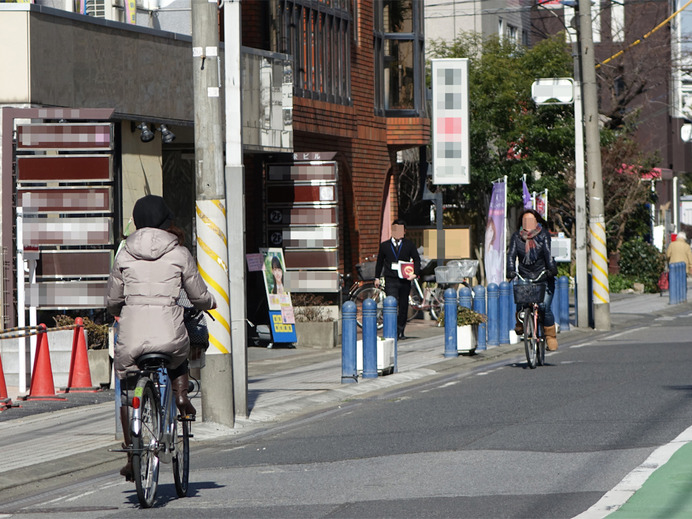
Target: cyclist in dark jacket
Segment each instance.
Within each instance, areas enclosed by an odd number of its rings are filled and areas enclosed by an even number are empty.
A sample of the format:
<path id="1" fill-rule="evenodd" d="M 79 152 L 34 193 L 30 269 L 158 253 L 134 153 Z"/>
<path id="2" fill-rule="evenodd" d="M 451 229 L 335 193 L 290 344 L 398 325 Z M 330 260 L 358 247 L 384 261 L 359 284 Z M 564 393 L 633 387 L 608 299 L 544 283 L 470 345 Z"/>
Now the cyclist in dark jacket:
<path id="1" fill-rule="evenodd" d="M 507 277 L 511 280 L 515 277 L 517 270 L 521 278 L 535 280 L 545 271 L 540 280 L 545 282 L 546 288 L 544 300 L 541 306 L 544 328 L 547 344 L 547 349 L 551 351 L 557 350 L 558 346 L 556 335 L 555 319 L 551 309 L 551 304 L 555 289 L 555 277 L 557 273 L 557 267 L 551 253 L 551 240 L 545 220 L 534 209 L 525 209 L 520 216 L 520 227 L 510 238 L 507 257 Z M 515 330 L 518 335 L 523 334 L 523 324 L 518 321 Z"/>

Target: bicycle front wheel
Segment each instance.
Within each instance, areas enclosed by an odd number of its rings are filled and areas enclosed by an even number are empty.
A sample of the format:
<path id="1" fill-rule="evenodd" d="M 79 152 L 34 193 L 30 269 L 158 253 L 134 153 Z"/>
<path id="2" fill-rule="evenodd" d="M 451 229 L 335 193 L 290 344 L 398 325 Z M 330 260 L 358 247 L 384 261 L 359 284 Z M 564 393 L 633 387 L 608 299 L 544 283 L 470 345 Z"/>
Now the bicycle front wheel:
<path id="1" fill-rule="evenodd" d="M 135 396 L 140 398 L 141 428 L 138 435 L 132 434 L 133 451 L 132 462 L 138 499 L 142 508 L 150 508 L 154 502 L 158 485 L 159 463 L 157 453 L 160 437 L 160 404 L 152 383 L 147 379 L 140 379 L 135 390 Z"/>
<path id="2" fill-rule="evenodd" d="M 172 462 L 175 486 L 178 497 L 186 497 L 188 492 L 189 470 L 189 448 L 190 426 L 190 420 L 179 418 L 176 423 L 175 453 Z"/>
<path id="3" fill-rule="evenodd" d="M 534 326 L 533 316 L 531 310 L 524 310 L 524 320 L 523 324 L 524 328 L 524 341 L 526 357 L 529 368 L 535 369 L 537 365 L 537 341 Z"/>
<path id="4" fill-rule="evenodd" d="M 415 317 L 418 315 L 423 306 L 423 302 L 419 293 L 414 283 L 412 283 L 411 290 L 409 296 L 409 300 L 407 316 L 407 321 L 411 321 Z"/>
<path id="5" fill-rule="evenodd" d="M 362 304 L 367 299 L 373 299 L 377 306 L 376 315 L 377 329 L 381 329 L 383 326 L 383 307 L 385 296 L 384 291 L 374 286 L 370 286 L 359 289 L 355 292 L 351 299 L 357 305 L 356 314 L 356 320 L 358 327 L 362 327 L 363 318 L 362 313 Z"/>

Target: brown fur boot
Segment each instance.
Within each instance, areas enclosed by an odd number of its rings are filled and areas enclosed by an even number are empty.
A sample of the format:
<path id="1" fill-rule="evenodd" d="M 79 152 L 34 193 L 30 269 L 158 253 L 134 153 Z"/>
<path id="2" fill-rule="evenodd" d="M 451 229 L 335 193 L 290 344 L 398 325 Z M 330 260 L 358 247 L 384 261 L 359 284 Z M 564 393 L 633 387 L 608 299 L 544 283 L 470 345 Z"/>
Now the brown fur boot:
<path id="1" fill-rule="evenodd" d="M 558 348 L 558 342 L 556 336 L 556 327 L 557 326 L 553 325 L 548 327 L 544 327 L 544 331 L 547 343 L 546 342 L 546 346 L 548 351 L 556 351 Z"/>
<path id="2" fill-rule="evenodd" d="M 189 377 L 187 372 L 172 380 L 173 391 L 176 396 L 176 405 L 179 411 L 183 415 L 188 415 L 192 416 L 196 415 L 196 410 L 190 401 L 188 396 L 189 386 Z"/>
<path id="3" fill-rule="evenodd" d="M 516 322 L 514 330 L 517 336 L 522 336 L 524 332 L 523 323 L 521 319 L 523 318 L 523 313 L 521 312 L 516 312 L 515 317 Z"/>

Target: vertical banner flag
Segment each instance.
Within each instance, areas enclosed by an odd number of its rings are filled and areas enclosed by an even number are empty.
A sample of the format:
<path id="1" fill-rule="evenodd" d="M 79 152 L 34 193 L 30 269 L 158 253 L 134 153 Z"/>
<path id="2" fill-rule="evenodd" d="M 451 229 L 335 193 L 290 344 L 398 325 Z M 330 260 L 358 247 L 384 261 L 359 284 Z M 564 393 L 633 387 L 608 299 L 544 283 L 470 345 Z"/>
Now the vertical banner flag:
<path id="1" fill-rule="evenodd" d="M 432 178 L 434 184 L 466 184 L 470 183 L 468 85 L 468 59 L 464 58 L 455 59 L 432 59 L 432 126 L 433 170 Z"/>
<path id="2" fill-rule="evenodd" d="M 506 206 L 505 197 L 506 183 L 503 181 L 498 181 L 493 184 L 492 192 L 485 233 L 485 262 L 484 260 L 486 279 L 488 284 L 492 283 L 499 284 L 504 280 L 505 236 L 505 220 Z"/>
<path id="3" fill-rule="evenodd" d="M 526 183 L 525 181 L 522 181 L 523 189 L 523 205 L 524 209 L 531 209 L 532 207 L 532 201 L 531 196 Z"/>
<path id="4" fill-rule="evenodd" d="M 547 199 L 547 192 L 544 194 L 536 194 L 536 211 L 547 221 L 548 206 Z"/>
<path id="5" fill-rule="evenodd" d="M 125 23 L 132 24 L 136 24 L 136 0 L 125 0 L 124 5 L 125 3 Z"/>

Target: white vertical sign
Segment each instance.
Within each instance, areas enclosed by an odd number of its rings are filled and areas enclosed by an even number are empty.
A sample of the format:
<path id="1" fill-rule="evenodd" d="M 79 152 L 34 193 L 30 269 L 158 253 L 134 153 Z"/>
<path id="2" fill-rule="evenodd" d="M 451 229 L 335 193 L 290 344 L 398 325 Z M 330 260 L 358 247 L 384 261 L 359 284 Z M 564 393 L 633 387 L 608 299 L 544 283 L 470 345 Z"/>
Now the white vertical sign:
<path id="1" fill-rule="evenodd" d="M 466 184 L 470 183 L 468 87 L 468 59 L 432 59 L 432 86 L 433 178 L 433 184 Z"/>

